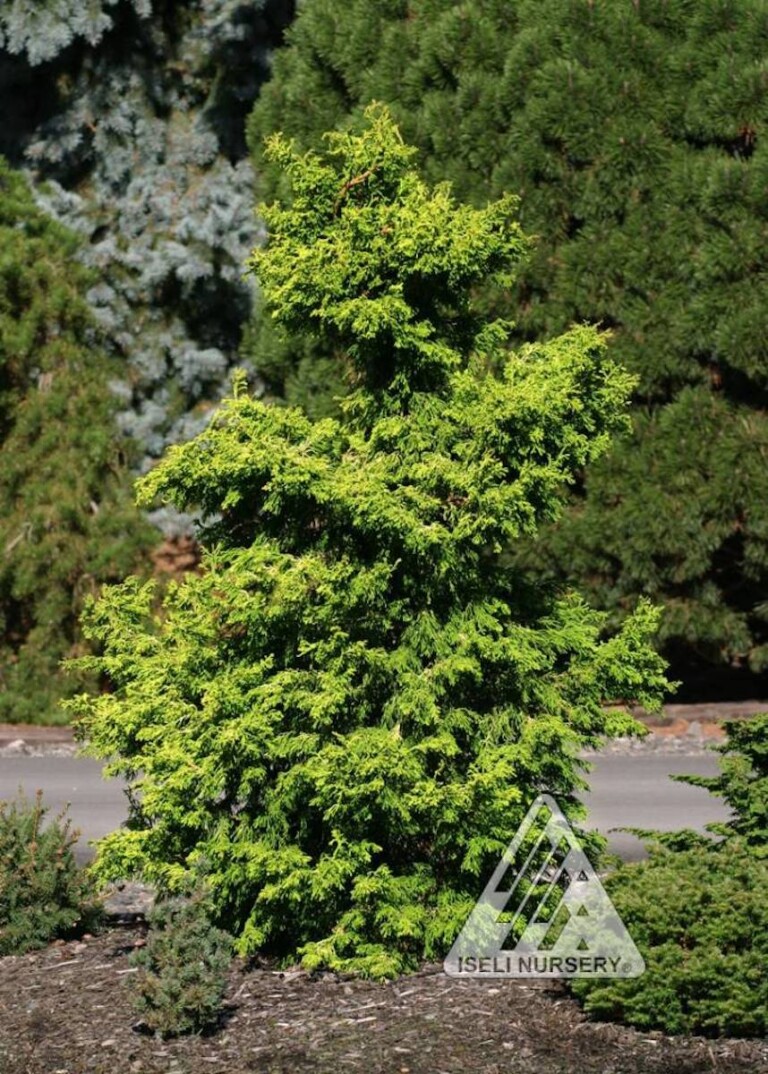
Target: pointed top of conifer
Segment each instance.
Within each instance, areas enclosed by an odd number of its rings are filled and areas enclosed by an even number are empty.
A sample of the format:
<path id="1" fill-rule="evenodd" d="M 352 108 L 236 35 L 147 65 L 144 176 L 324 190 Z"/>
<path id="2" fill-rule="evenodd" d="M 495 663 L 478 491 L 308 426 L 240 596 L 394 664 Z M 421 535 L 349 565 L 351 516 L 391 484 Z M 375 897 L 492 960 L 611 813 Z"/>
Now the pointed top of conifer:
<path id="1" fill-rule="evenodd" d="M 508 195 L 482 209 L 456 203 L 449 184 L 428 187 L 414 167 L 415 151 L 404 143 L 387 107 L 373 103 L 366 111 L 362 128 L 329 134 L 326 154 L 301 154 L 279 133 L 268 140 L 266 154 L 282 167 L 291 185 L 291 204 L 261 206 L 271 236 L 267 245 L 253 254 L 250 265 L 259 278 L 268 308 L 277 323 L 294 332 L 306 332 L 308 324 L 334 348 L 344 354 L 358 380 L 366 387 L 406 395 L 415 390 L 440 390 L 449 371 L 465 364 L 471 354 L 499 344 L 499 326 L 489 332 L 487 319 L 474 316 L 471 306 L 472 291 L 483 281 L 508 279 L 528 247 L 515 216 L 518 201 Z"/>

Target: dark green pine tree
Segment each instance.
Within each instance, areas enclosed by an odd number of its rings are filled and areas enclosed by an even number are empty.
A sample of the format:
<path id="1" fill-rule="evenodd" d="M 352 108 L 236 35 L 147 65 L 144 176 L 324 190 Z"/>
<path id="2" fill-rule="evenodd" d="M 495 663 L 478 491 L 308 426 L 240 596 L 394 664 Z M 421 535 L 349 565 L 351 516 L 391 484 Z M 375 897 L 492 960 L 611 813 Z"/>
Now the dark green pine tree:
<path id="1" fill-rule="evenodd" d="M 617 623 L 642 593 L 667 605 L 662 634 L 679 670 L 729 663 L 758 671 L 768 666 L 768 416 L 768 198 L 767 8 L 763 0 L 645 0 L 631 4 L 625 0 L 488 0 L 472 5 L 446 0 L 353 0 L 342 6 L 327 0 L 306 0 L 250 121 L 250 140 L 269 193 L 279 187 L 277 173 L 262 165 L 261 138 L 277 128 L 311 148 L 329 123 L 351 124 L 372 97 L 388 102 L 419 155 L 427 177 L 449 177 L 460 196 L 478 205 L 507 190 L 521 195 L 521 224 L 539 241 L 512 289 L 487 293 L 492 308 L 515 310 L 518 339 L 548 339 L 576 322 L 594 323 L 615 330 L 615 354 L 638 376 L 632 435 L 588 468 L 569 514 L 526 554 L 546 574 L 575 579 Z M 277 344 L 253 328 L 248 343 L 276 392 L 321 414 L 340 387 L 334 356 L 297 340 Z"/>
<path id="2" fill-rule="evenodd" d="M 485 281 L 509 279 L 526 248 L 510 197 L 478 210 L 455 202 L 447 183 L 430 188 L 413 169 L 413 156 L 386 112 L 374 107 L 362 135 L 332 135 L 329 158 L 299 155 L 277 137 L 268 152 L 291 184 L 292 203 L 264 209 L 271 240 L 252 260 L 274 320 L 343 354 L 355 386 L 345 402 L 344 420 L 310 421 L 300 409 L 269 405 L 238 388 L 196 440 L 174 447 L 140 485 L 145 503 L 158 495 L 183 510 L 199 506 L 205 519 L 203 569 L 169 590 L 159 619 L 149 617 L 153 590 L 130 579 L 90 608 L 87 629 L 105 654 L 85 665 L 109 676 L 115 691 L 74 701 L 89 746 L 133 787 L 131 824 L 102 841 L 96 868 L 103 878 L 138 873 L 173 890 L 203 864 L 219 915 L 245 954 L 266 948 L 313 965 L 389 976 L 427 957 L 443 957 L 534 796 L 548 787 L 575 820 L 584 815 L 575 793 L 584 786 L 581 748 L 636 726 L 624 709 L 605 710 L 606 699 L 657 703 L 665 686 L 662 661 L 650 646 L 657 613 L 645 603 L 609 638 L 603 617 L 574 594 L 558 597 L 504 562 L 504 548 L 558 513 L 567 481 L 624 426 L 632 379 L 615 361 L 597 330 L 585 326 L 515 354 L 507 348 L 508 326 L 473 306 L 472 296 Z"/>
<path id="3" fill-rule="evenodd" d="M 63 675 L 58 662 L 85 650 L 77 621 L 84 597 L 103 583 L 122 577 L 149 548 L 150 529 L 132 504 L 131 483 L 116 431 L 108 378 L 115 374 L 100 349 L 98 333 L 84 296 L 94 276 L 76 262 L 79 240 L 36 208 L 26 181 L 0 160 L 0 721 L 63 721 L 58 699 L 77 688 L 77 681 Z"/>

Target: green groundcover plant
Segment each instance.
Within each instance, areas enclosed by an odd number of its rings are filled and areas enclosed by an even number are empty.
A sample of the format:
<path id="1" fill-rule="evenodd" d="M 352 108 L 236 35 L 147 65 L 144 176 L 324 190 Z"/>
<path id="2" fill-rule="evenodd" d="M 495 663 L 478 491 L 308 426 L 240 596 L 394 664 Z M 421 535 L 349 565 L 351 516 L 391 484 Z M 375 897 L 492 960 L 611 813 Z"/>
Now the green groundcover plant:
<path id="1" fill-rule="evenodd" d="M 608 893 L 646 961 L 646 972 L 639 978 L 602 981 L 583 980 L 571 982 L 574 993 L 584 1000 L 585 1009 L 595 1017 L 626 1022 L 642 1029 L 659 1029 L 672 1033 L 698 1033 L 716 1036 L 764 1036 L 768 1030 L 768 900 L 768 863 L 753 856 L 739 838 L 718 847 L 699 847 L 678 852 L 658 847 L 648 861 L 623 867 L 607 881 Z"/>
<path id="2" fill-rule="evenodd" d="M 581 980 L 572 985 L 591 1015 L 628 1022 L 640 1028 L 658 1028 L 666 1031 L 741 1036 L 765 1036 L 768 1031 L 768 821 L 768 715 L 763 714 L 750 719 L 726 723 L 726 741 L 720 746 L 721 770 L 716 777 L 678 776 L 673 778 L 704 787 L 723 799 L 731 814 L 728 821 L 707 825 L 717 840 L 692 830 L 638 833 L 652 841 L 650 862 L 622 867 L 607 882 L 614 903 L 646 959 L 646 974 L 634 980 L 599 982 Z"/>
<path id="3" fill-rule="evenodd" d="M 300 155 L 279 136 L 267 148 L 292 185 L 292 202 L 262 208 L 271 239 L 252 259 L 275 323 L 323 339 L 342 354 L 352 386 L 341 417 L 312 422 L 298 409 L 271 406 L 248 396 L 241 380 L 202 436 L 173 448 L 140 483 L 140 497 L 202 512 L 203 570 L 167 590 L 160 615 L 151 616 L 152 587 L 130 578 L 90 605 L 85 628 L 104 653 L 85 662 L 110 678 L 112 693 L 79 697 L 72 705 L 91 752 L 108 760 L 108 773 L 126 776 L 134 793 L 129 826 L 101 841 L 96 869 L 103 879 L 137 872 L 173 892 L 204 858 L 217 919 L 234 934 L 240 953 L 265 950 L 320 966 L 384 977 L 445 953 L 536 792 L 548 788 L 576 821 L 583 813 L 574 794 L 584 786 L 579 750 L 602 737 L 638 729 L 625 710 L 606 712 L 605 699 L 658 703 L 664 688 L 663 662 L 651 646 L 658 612 L 643 603 L 614 636 L 604 636 L 604 618 L 577 596 L 534 586 L 504 559 L 505 548 L 558 514 L 567 482 L 623 428 L 632 379 L 610 356 L 604 335 L 583 325 L 546 344 L 508 351 L 508 324 L 488 319 L 471 301 L 478 285 L 507 280 L 528 249 L 509 196 L 480 209 L 455 203 L 449 185 L 426 186 L 386 109 L 372 106 L 362 132 L 329 135 L 326 155 Z"/>
<path id="4" fill-rule="evenodd" d="M 73 849 L 78 835 L 64 813 L 45 823 L 48 810 L 39 791 L 33 802 L 20 795 L 15 801 L 0 801 L 0 955 L 15 955 L 44 946 L 56 937 L 69 935 L 78 928 L 82 930 L 96 925 L 100 916 L 94 890 L 85 872 L 76 862 Z"/>

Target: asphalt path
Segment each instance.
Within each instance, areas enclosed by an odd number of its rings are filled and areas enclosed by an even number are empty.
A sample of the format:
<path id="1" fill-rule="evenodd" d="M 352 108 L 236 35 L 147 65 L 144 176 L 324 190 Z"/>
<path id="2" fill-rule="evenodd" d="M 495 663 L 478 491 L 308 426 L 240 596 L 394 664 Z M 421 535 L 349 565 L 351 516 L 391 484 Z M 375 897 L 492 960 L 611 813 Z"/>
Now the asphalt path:
<path id="1" fill-rule="evenodd" d="M 43 793 L 43 803 L 49 807 L 51 817 L 70 805 L 68 815 L 81 834 L 76 854 L 81 861 L 89 859 L 93 853 L 88 841 L 99 838 L 120 826 L 127 815 L 127 806 L 121 782 L 102 778 L 100 763 L 90 758 L 54 755 L 26 756 L 0 756 L 0 800 L 13 798 L 20 789 L 30 799 L 40 789 Z"/>
<path id="2" fill-rule="evenodd" d="M 610 848 L 627 861 L 643 857 L 643 844 L 631 834 L 610 831 L 624 826 L 668 830 L 684 827 L 701 829 L 706 823 L 724 818 L 725 812 L 720 802 L 704 790 L 675 782 L 668 777 L 674 773 L 714 774 L 717 770 L 717 757 L 707 752 L 669 753 L 642 750 L 630 753 L 607 753 L 593 757 L 594 768 L 590 776 L 591 790 L 583 798 L 589 809 L 588 825 L 608 835 Z M 89 842 L 120 826 L 126 815 L 126 800 L 119 780 L 103 780 L 100 765 L 92 759 L 58 755 L 26 756 L 0 756 L 0 799 L 12 798 L 20 787 L 30 797 L 40 788 L 53 814 L 70 804 L 70 816 L 81 833 L 77 856 L 84 862 L 93 854 Z"/>
<path id="3" fill-rule="evenodd" d="M 593 757 L 594 768 L 589 777 L 590 791 L 582 797 L 589 810 L 587 825 L 607 835 L 610 849 L 626 861 L 637 860 L 646 856 L 644 845 L 637 837 L 625 832 L 611 830 L 629 827 L 666 831 L 684 828 L 703 830 L 706 824 L 727 819 L 728 811 L 721 801 L 704 789 L 675 781 L 669 777 L 678 774 L 716 775 L 719 770 L 717 754 L 701 751 L 692 754 L 637 751 L 629 754 L 607 753 Z"/>

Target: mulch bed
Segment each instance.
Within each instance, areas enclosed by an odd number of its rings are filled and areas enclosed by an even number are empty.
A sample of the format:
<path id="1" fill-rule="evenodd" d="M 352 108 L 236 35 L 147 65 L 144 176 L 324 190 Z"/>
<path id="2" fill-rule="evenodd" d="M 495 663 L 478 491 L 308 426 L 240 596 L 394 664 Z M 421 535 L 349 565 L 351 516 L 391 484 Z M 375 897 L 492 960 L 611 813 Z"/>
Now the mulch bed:
<path id="1" fill-rule="evenodd" d="M 143 941 L 144 926 L 112 928 L 77 943 L 59 943 L 33 954 L 0 959 L 0 1071 L 4 1074 L 226 1074 L 306 1074 L 452 1074 L 459 1071 L 475 1074 L 724 1074 L 768 1072 L 768 1042 L 675 1038 L 587 1021 L 561 984 L 520 981 L 459 981 L 446 977 L 439 967 L 425 967 L 421 973 L 383 984 L 294 971 L 282 972 L 235 963 L 231 972 L 226 1006 L 218 1028 L 210 1034 L 163 1041 L 143 1032 L 129 1003 L 129 953 Z"/>

